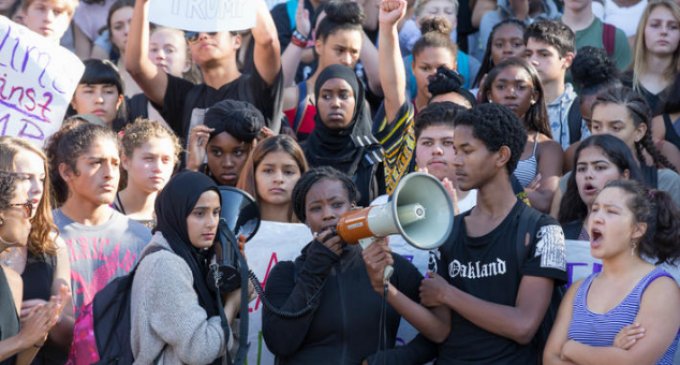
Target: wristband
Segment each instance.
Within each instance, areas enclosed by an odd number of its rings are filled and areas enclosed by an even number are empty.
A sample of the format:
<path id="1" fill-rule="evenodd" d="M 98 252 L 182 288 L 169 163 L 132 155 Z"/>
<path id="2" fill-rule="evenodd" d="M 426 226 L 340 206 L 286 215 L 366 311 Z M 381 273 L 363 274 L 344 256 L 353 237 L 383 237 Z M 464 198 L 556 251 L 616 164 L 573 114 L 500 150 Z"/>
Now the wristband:
<path id="1" fill-rule="evenodd" d="M 308 40 L 308 38 L 301 33 L 296 29 L 294 29 L 293 32 L 292 37 L 297 39 L 301 41 L 306 43 Z"/>
<path id="2" fill-rule="evenodd" d="M 293 35 L 291 39 L 291 43 L 296 46 L 303 49 L 307 48 L 307 42 L 306 40 L 302 40 Z"/>

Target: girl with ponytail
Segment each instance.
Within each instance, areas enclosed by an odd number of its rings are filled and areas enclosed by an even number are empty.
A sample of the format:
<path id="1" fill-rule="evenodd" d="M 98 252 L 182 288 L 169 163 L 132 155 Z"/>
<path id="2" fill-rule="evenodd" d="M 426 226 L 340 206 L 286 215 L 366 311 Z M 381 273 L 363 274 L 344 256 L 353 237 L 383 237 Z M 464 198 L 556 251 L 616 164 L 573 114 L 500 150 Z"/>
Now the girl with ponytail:
<path id="1" fill-rule="evenodd" d="M 610 183 L 601 191 L 593 204 L 588 221 L 591 256 L 602 260 L 602 271 L 572 285 L 565 295 L 547 344 L 543 359 L 545 364 L 583 364 L 595 359 L 607 359 L 612 363 L 641 363 L 672 364 L 678 343 L 680 323 L 680 313 L 676 309 L 680 304 L 680 288 L 667 271 L 648 262 L 644 258 L 653 258 L 657 264 L 676 262 L 680 255 L 680 212 L 668 193 L 654 189 L 650 190 L 638 182 L 618 180 Z"/>

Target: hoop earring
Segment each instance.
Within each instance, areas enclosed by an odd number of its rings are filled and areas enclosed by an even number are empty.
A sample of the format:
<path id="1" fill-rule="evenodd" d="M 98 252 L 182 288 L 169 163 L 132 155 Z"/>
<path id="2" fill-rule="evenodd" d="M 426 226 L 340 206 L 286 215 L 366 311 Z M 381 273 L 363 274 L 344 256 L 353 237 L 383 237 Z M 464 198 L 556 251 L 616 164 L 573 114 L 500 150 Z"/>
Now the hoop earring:
<path id="1" fill-rule="evenodd" d="M 0 242 L 8 246 L 13 246 L 19 243 L 19 240 L 18 240 L 14 242 L 10 242 L 12 243 L 5 241 L 0 235 Z M 17 220 L 14 218 L 5 218 L 8 220 L 12 219 Z M 23 237 L 23 233 L 22 231 L 22 235 Z"/>
<path id="2" fill-rule="evenodd" d="M 6 245 L 9 246 L 13 246 L 17 244 L 18 244 L 19 241 L 18 240 L 14 242 L 11 243 L 6 241 L 0 236 L 0 242 L 1 242 Z"/>

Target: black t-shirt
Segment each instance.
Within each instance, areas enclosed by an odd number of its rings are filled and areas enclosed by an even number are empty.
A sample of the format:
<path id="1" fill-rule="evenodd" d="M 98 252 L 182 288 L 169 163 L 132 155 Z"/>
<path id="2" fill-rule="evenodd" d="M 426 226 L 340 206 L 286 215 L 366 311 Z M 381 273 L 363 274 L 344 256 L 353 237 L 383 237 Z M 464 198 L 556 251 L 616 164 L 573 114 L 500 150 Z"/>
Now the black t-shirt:
<path id="1" fill-rule="evenodd" d="M 557 221 L 546 215 L 542 215 L 536 229 L 532 234 L 531 247 L 528 255 L 521 264 L 518 260 L 517 235 L 520 212 L 524 209 L 531 209 L 518 199 L 510 214 L 494 229 L 482 237 L 469 237 L 464 224 L 460 224 L 460 229 L 440 248 L 432 253 L 435 257 L 433 269 L 451 284 L 461 290 L 485 301 L 510 306 L 515 305 L 521 279 L 524 275 L 553 278 L 560 282 L 567 280 L 565 247 L 563 231 Z M 452 310 L 452 330 L 445 342 L 439 346 L 438 361 L 444 364 L 535 364 L 540 354 L 536 353 L 531 345 L 521 345 L 512 340 L 492 333 L 480 328 Z M 471 212 L 466 212 L 460 217 L 466 217 Z"/>
<path id="2" fill-rule="evenodd" d="M 265 117 L 265 125 L 277 133 L 280 129 L 282 112 L 283 86 L 282 75 L 280 71 L 274 83 L 269 87 L 259 74 L 257 71 L 252 74 L 243 74 L 235 80 L 217 89 L 212 88 L 204 83 L 196 85 L 183 79 L 169 75 L 161 115 L 175 132 L 186 142 L 192 127 L 203 124 L 206 109 L 220 101 L 229 99 L 249 102 L 259 109 Z"/>

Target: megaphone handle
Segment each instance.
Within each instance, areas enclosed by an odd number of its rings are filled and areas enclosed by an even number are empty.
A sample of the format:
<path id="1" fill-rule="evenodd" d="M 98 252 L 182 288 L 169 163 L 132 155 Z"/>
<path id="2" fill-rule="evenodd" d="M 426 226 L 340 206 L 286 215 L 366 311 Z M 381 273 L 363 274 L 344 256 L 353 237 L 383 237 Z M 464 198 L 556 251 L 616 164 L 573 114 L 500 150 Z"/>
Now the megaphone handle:
<path id="1" fill-rule="evenodd" d="M 365 249 L 371 245 L 376 239 L 375 237 L 366 237 L 368 238 L 359 239 L 359 243 L 363 250 L 364 249 Z M 394 270 L 393 266 L 389 265 L 384 268 L 383 276 L 384 280 L 389 280 L 393 274 Z"/>

